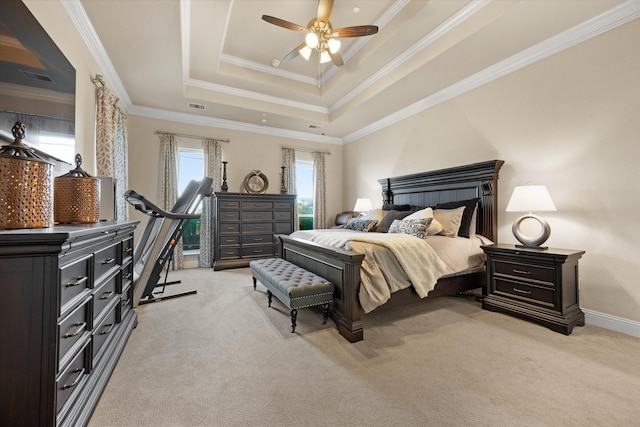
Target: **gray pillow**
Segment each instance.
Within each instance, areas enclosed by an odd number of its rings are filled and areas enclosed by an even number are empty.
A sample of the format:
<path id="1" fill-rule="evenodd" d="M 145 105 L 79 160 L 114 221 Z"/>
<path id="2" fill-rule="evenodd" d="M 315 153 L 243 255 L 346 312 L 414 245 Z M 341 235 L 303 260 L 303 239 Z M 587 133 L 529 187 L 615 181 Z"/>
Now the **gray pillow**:
<path id="1" fill-rule="evenodd" d="M 399 220 L 403 219 L 411 213 L 410 211 L 404 211 L 390 210 L 386 212 L 384 217 L 379 221 L 375 231 L 384 233 L 388 232 L 389 228 L 394 220 Z"/>
<path id="2" fill-rule="evenodd" d="M 428 235 L 427 230 L 429 226 L 433 220 L 433 218 L 424 218 L 418 219 L 394 220 L 389 229 L 387 233 L 395 233 L 408 234 L 423 239 Z"/>

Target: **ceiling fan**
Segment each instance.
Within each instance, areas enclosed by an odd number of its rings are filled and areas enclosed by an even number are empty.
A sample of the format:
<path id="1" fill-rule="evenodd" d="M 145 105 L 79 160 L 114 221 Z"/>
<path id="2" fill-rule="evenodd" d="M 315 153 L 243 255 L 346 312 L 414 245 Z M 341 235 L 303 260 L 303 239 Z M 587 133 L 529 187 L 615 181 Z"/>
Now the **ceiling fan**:
<path id="1" fill-rule="evenodd" d="M 358 37 L 372 35 L 378 33 L 378 27 L 374 25 L 364 25 L 333 29 L 329 19 L 332 11 L 334 0 L 319 0 L 317 16 L 309 21 L 306 27 L 278 18 L 263 14 L 262 19 L 267 22 L 288 29 L 306 33 L 305 42 L 295 48 L 283 58 L 283 61 L 288 61 L 301 54 L 307 61 L 313 49 L 316 49 L 320 54 L 320 62 L 325 63 L 330 61 L 338 66 L 342 66 L 344 62 L 342 57 L 338 52 L 340 45 L 338 38 L 351 37 Z"/>

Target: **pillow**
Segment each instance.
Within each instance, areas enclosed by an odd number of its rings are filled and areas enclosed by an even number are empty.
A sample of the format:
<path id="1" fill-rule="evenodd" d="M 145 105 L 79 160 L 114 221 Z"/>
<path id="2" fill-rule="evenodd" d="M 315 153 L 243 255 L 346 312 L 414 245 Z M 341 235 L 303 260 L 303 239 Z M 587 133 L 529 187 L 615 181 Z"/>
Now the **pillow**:
<path id="1" fill-rule="evenodd" d="M 358 218 L 352 218 L 343 228 L 358 231 L 368 232 L 374 229 L 378 223 L 378 220 L 373 220 Z"/>
<path id="2" fill-rule="evenodd" d="M 398 204 L 400 205 L 392 204 L 387 204 L 383 206 L 383 210 L 388 211 L 392 210 L 401 211 L 409 211 L 413 208 L 412 205 L 408 204 Z"/>
<path id="3" fill-rule="evenodd" d="M 374 209 L 367 212 L 360 216 L 358 217 L 361 219 L 368 219 L 372 220 L 381 221 L 384 216 L 385 216 L 386 212 L 381 209 Z"/>
<path id="4" fill-rule="evenodd" d="M 434 209 L 452 209 L 457 208 L 462 206 L 466 207 L 463 214 L 460 226 L 458 233 L 459 236 L 468 238 L 470 234 L 470 228 L 474 211 L 480 199 L 478 197 L 473 199 L 466 200 L 441 203 L 436 205 Z"/>
<path id="5" fill-rule="evenodd" d="M 428 235 L 436 235 L 441 232 L 443 228 L 439 221 L 435 220 L 433 211 L 434 210 L 430 207 L 417 211 L 404 218 L 404 220 L 407 220 L 431 218 L 432 220 L 427 231 Z"/>
<path id="6" fill-rule="evenodd" d="M 458 235 L 461 224 L 463 214 L 466 208 L 462 206 L 454 209 L 438 209 L 434 210 L 434 218 L 442 225 L 443 229 L 439 234 L 451 237 L 455 237 Z"/>
<path id="7" fill-rule="evenodd" d="M 389 228 L 388 233 L 399 233 L 411 235 L 423 239 L 427 236 L 427 231 L 431 222 L 433 221 L 433 218 L 423 218 L 421 219 L 414 219 L 394 220 Z"/>
<path id="8" fill-rule="evenodd" d="M 375 231 L 377 232 L 386 233 L 394 220 L 398 220 L 403 219 L 411 213 L 408 211 L 404 211 L 390 210 L 386 212 L 384 217 L 379 221 Z"/>

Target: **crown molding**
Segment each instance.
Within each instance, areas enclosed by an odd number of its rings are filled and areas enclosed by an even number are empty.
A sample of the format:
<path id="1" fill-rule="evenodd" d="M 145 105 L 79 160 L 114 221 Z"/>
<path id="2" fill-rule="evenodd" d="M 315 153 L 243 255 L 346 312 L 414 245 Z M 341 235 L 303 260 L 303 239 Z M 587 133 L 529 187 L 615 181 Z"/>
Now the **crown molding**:
<path id="1" fill-rule="evenodd" d="M 547 39 L 510 57 L 453 84 L 423 99 L 365 127 L 348 135 L 343 139 L 345 144 L 349 143 L 394 124 L 421 112 L 521 69 L 615 28 L 640 17 L 640 2 L 633 0 L 628 1 L 584 22 Z"/>

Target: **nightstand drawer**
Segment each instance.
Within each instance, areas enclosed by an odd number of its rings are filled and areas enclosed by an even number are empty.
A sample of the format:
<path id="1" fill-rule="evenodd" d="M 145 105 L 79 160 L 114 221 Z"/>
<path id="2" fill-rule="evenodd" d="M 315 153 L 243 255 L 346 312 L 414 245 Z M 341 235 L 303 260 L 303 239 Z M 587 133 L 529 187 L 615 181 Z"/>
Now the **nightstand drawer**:
<path id="1" fill-rule="evenodd" d="M 551 308 L 555 308 L 555 292 L 553 289 L 544 287 L 526 284 L 522 282 L 509 280 L 502 278 L 494 277 L 496 294 L 508 294 L 509 297 L 522 300 L 531 303 L 535 303 L 545 307 Z"/>
<path id="2" fill-rule="evenodd" d="M 512 276 L 532 280 L 547 282 L 553 286 L 555 269 L 546 267 L 536 266 L 520 262 L 513 262 L 501 260 L 494 260 L 495 272 L 497 274 Z"/>

